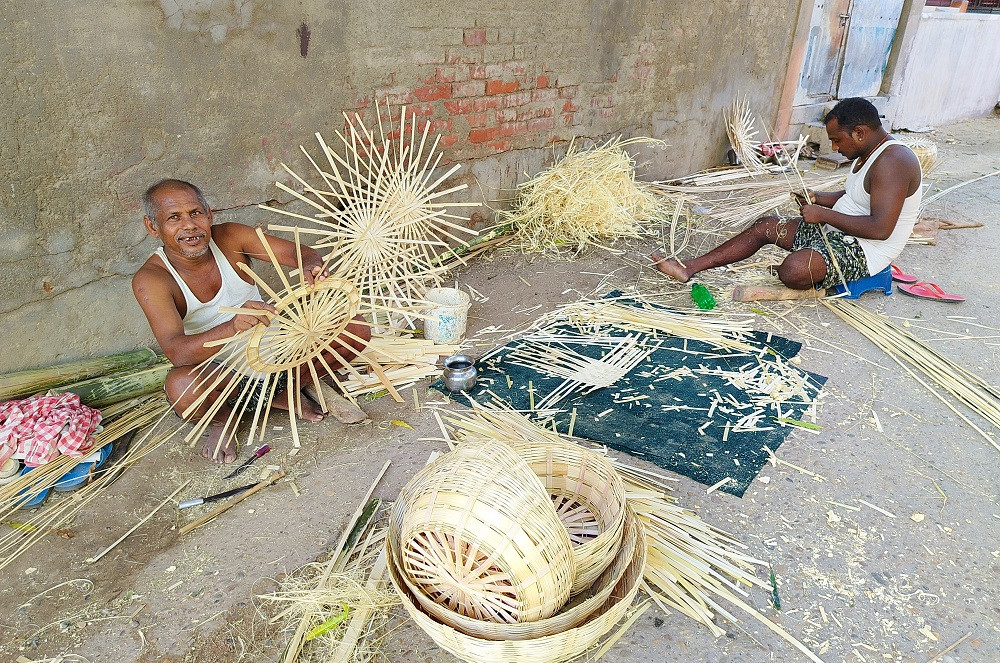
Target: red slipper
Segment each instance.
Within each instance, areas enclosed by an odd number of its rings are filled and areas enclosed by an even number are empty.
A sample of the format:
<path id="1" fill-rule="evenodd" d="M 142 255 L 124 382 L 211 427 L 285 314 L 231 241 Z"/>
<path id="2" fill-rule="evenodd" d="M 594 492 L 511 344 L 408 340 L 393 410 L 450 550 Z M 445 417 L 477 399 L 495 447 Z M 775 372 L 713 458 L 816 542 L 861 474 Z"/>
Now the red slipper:
<path id="1" fill-rule="evenodd" d="M 898 285 L 898 290 L 910 296 L 952 303 L 957 303 L 965 301 L 965 297 L 957 295 L 946 293 L 936 284 L 929 282 L 919 282 L 912 284 Z"/>
<path id="2" fill-rule="evenodd" d="M 894 264 L 890 265 L 892 277 L 892 280 L 897 282 L 909 284 L 918 282 L 918 277 L 905 273 Z"/>

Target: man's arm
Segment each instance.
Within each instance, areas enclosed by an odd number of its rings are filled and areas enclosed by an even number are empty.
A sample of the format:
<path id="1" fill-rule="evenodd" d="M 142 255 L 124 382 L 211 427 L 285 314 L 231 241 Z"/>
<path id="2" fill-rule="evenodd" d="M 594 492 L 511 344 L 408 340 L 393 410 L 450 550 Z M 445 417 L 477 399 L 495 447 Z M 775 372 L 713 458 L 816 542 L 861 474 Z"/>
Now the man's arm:
<path id="1" fill-rule="evenodd" d="M 270 261 L 267 251 L 255 229 L 238 223 L 217 224 L 213 237 L 228 243 L 231 248 L 247 256 L 265 261 Z M 297 268 L 299 263 L 295 243 L 272 235 L 265 234 L 268 245 L 281 266 Z M 302 260 L 306 281 L 312 285 L 315 278 L 321 275 L 323 260 L 319 253 L 310 246 L 301 245 Z"/>
<path id="2" fill-rule="evenodd" d="M 219 351 L 218 347 L 205 348 L 204 343 L 230 337 L 259 323 L 268 320 L 267 313 L 274 308 L 262 302 L 247 301 L 242 307 L 262 310 L 261 316 L 241 314 L 205 332 L 192 335 L 185 335 L 182 320 L 170 290 L 170 275 L 165 272 L 158 274 L 156 268 L 146 265 L 136 273 L 132 281 L 133 292 L 144 313 L 156 339 L 167 358 L 176 366 L 187 366 L 196 365 L 212 357 Z"/>
<path id="3" fill-rule="evenodd" d="M 899 217 L 905 199 L 915 191 L 913 183 L 913 169 L 914 163 L 910 163 L 907 152 L 886 150 L 869 171 L 870 208 L 872 213 L 868 216 L 848 216 L 819 205 L 807 205 L 802 208 L 802 217 L 808 223 L 824 223 L 856 237 L 875 240 L 885 240 L 892 234 Z M 919 186 L 919 178 L 915 185 Z"/>
<path id="4" fill-rule="evenodd" d="M 816 191 L 810 189 L 807 190 L 808 196 L 808 201 L 804 194 L 793 191 L 792 196 L 800 207 L 810 204 L 815 204 L 823 207 L 832 208 L 836 203 L 846 192 L 843 190 L 834 192 Z"/>

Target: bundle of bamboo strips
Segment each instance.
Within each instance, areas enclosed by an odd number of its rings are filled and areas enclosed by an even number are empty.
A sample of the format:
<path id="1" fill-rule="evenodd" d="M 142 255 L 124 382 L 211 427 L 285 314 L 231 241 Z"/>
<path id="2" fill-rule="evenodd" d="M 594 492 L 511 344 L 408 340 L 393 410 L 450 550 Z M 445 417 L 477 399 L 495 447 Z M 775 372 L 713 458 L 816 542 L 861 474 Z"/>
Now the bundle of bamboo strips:
<path id="1" fill-rule="evenodd" d="M 625 484 L 627 501 L 643 524 L 646 537 L 647 559 L 643 588 L 664 611 L 673 608 L 704 625 L 716 635 L 725 633 L 714 621 L 719 615 L 734 623 L 740 621 L 721 605 L 720 600 L 727 602 L 762 623 L 813 661 L 821 660 L 782 628 L 762 615 L 745 600 L 747 593 L 741 586 L 753 586 L 770 591 L 770 586 L 753 572 L 755 567 L 767 567 L 766 563 L 747 554 L 746 547 L 733 536 L 703 521 L 694 513 L 677 505 L 676 499 L 666 494 L 668 478 L 612 459 Z M 472 401 L 474 411 L 445 411 L 435 412 L 444 437 L 452 444 L 494 444 L 501 441 L 514 447 L 555 441 L 579 442 L 546 427 L 545 423 L 535 424 L 524 415 L 499 402 L 482 405 Z"/>
<path id="2" fill-rule="evenodd" d="M 995 427 L 1000 429 L 1000 390 L 979 376 L 964 368 L 934 349 L 906 330 L 873 313 L 856 303 L 842 300 L 821 300 L 824 305 L 882 349 L 944 404 L 973 428 L 996 449 L 1000 452 L 1000 445 L 990 432 L 985 431 L 974 423 L 917 374 L 917 370 L 936 383 L 949 394 Z"/>
<path id="3" fill-rule="evenodd" d="M 342 386 L 346 394 L 355 397 L 381 391 L 386 388 L 383 379 L 396 389 L 401 390 L 424 378 L 436 376 L 442 371 L 438 366 L 439 357 L 452 355 L 462 351 L 462 345 L 438 344 L 430 340 L 406 336 L 392 336 L 375 333 L 363 353 L 365 360 L 355 360 L 354 364 L 363 367 L 371 361 L 381 365 L 381 375 L 370 373 L 353 374 L 342 380 Z"/>
<path id="4" fill-rule="evenodd" d="M 118 473 L 106 472 L 99 478 L 62 499 L 50 499 L 10 532 L 0 537 L 0 570 L 4 569 L 45 535 L 58 529 L 66 523 L 117 478 Z M 104 429 L 98 435 L 93 449 L 98 449 L 129 433 L 161 421 L 169 412 L 170 408 L 164 396 L 153 396 L 120 403 L 104 411 Z M 0 522 L 9 519 L 20 506 L 57 482 L 80 460 L 61 456 L 54 461 L 31 471 L 10 484 L 0 487 Z M 155 425 L 142 439 L 133 443 L 119 462 L 118 468 L 130 468 L 155 449 L 176 431 L 176 427 L 166 433 L 158 433 Z"/>
<path id="5" fill-rule="evenodd" d="M 661 215 L 663 211 L 660 199 L 652 193 L 648 185 L 635 180 L 635 161 L 623 148 L 629 145 L 640 143 L 663 144 L 658 140 L 647 138 L 623 140 L 619 137 L 591 149 L 578 149 L 572 144 L 565 156 L 555 164 L 519 186 L 518 197 L 513 210 L 501 213 L 502 222 L 513 224 L 523 252 L 554 252 L 566 246 L 580 250 L 590 246 L 604 247 L 602 243 L 620 238 L 639 236 L 645 223 Z"/>
<path id="6" fill-rule="evenodd" d="M 746 96 L 735 98 L 730 109 L 724 109 L 723 114 L 727 133 L 732 147 L 740 164 L 752 173 L 765 171 L 765 165 L 756 149 L 758 130 L 754 128 L 755 120 L 753 114 L 750 110 Z"/>
<path id="7" fill-rule="evenodd" d="M 150 349 L 143 348 L 137 350 L 100 358 L 83 360 L 50 367 L 26 371 L 0 376 L 0 401 L 34 394 L 51 388 L 69 384 L 77 381 L 110 373 L 143 368 L 153 363 L 159 356 Z"/>

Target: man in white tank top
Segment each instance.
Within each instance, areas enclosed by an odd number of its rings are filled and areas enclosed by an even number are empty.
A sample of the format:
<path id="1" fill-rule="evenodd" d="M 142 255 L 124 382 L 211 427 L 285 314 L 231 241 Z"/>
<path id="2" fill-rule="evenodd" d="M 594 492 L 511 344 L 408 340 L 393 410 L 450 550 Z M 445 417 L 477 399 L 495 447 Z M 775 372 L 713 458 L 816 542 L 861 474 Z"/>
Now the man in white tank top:
<path id="1" fill-rule="evenodd" d="M 219 347 L 204 347 L 207 342 L 228 338 L 259 323 L 266 323 L 273 307 L 262 301 L 257 286 L 236 268 L 239 263 L 251 264 L 253 257 L 266 258 L 266 251 L 254 229 L 237 223 L 213 224 L 213 215 L 201 191 L 191 183 L 173 179 L 161 181 L 149 188 L 143 198 L 145 210 L 144 224 L 148 233 L 162 242 L 162 247 L 148 259 L 133 277 L 133 291 L 159 344 L 174 367 L 167 376 L 164 390 L 179 415 L 199 396 L 191 386 L 196 380 L 196 366 L 218 354 Z M 224 403 L 214 416 L 202 455 L 223 464 L 236 459 L 235 441 L 231 437 L 220 444 L 223 427 L 233 408 Z M 267 235 L 270 247 L 281 264 L 290 267 L 298 266 L 295 243 Z M 308 282 L 322 277 L 322 258 L 313 248 L 302 246 L 302 258 Z M 301 398 L 304 420 L 319 421 L 324 415 L 308 398 Z M 261 315 L 219 313 L 220 305 L 260 310 Z M 365 340 L 371 336 L 366 325 L 352 324 L 348 330 Z M 216 399 L 209 398 L 193 417 L 200 418 L 217 399 L 224 385 L 218 385 Z M 281 409 L 288 409 L 287 393 L 276 394 L 272 404 Z M 350 348 L 341 353 L 345 356 L 361 349 L 361 344 L 344 339 Z M 235 374 L 229 379 L 241 379 Z"/>
<path id="2" fill-rule="evenodd" d="M 853 161 L 844 190 L 836 192 L 809 192 L 809 201 L 797 193 L 802 216 L 787 219 L 771 216 L 761 218 L 749 228 L 706 254 L 681 263 L 657 252 L 651 256 L 657 269 L 683 283 L 702 270 L 727 265 L 750 257 L 766 244 L 774 244 L 791 252 L 777 268 L 777 277 L 787 286 L 794 289 L 827 288 L 841 283 L 840 271 L 848 282 L 882 271 L 901 252 L 917 218 L 921 193 L 921 173 L 918 159 L 910 149 L 892 138 L 883 128 L 876 108 L 864 98 L 848 98 L 839 102 L 825 118 L 826 129 L 834 149 Z"/>

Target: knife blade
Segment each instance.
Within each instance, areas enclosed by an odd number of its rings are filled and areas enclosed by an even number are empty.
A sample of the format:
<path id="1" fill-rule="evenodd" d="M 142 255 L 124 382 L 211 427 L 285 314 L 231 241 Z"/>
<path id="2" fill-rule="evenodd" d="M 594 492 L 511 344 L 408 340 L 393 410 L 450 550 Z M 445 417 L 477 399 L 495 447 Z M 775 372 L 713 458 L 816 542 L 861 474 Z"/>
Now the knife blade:
<path id="1" fill-rule="evenodd" d="M 217 501 L 243 493 L 256 485 L 256 483 L 250 484 L 205 497 L 195 498 L 183 501 L 178 504 L 178 509 L 184 509 L 200 505 L 206 503 Z"/>

